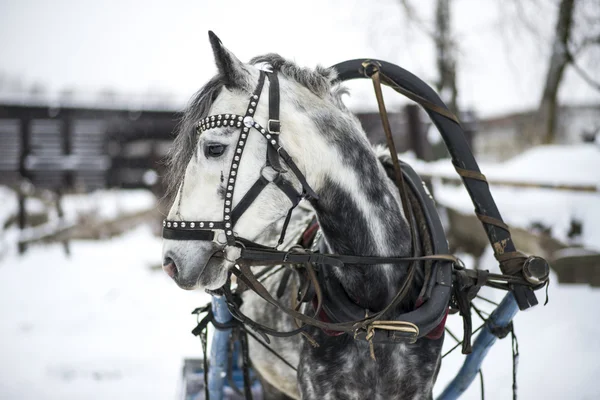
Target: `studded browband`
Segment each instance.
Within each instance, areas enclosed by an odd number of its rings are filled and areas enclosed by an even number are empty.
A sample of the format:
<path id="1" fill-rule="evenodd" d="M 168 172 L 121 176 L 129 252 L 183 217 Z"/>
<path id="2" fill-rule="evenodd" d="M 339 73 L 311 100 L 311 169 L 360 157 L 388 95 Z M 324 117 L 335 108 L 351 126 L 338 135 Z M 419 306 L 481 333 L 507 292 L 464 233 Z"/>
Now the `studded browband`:
<path id="1" fill-rule="evenodd" d="M 207 116 L 197 123 L 197 131 L 198 135 L 207 130 L 220 127 L 234 127 L 241 128 L 234 154 L 226 186 L 222 221 L 201 221 L 163 220 L 163 238 L 174 240 L 192 240 L 213 241 L 223 245 L 235 245 L 236 239 L 234 228 L 237 221 L 263 190 L 271 183 L 276 185 L 291 200 L 292 206 L 285 221 L 288 221 L 292 211 L 302 198 L 307 198 L 317 200 L 318 197 L 292 159 L 279 143 L 279 136 L 281 129 L 281 124 L 279 118 L 279 84 L 276 71 L 268 72 L 261 70 L 258 83 L 256 88 L 251 96 L 245 115 L 229 114 L 220 114 Z M 258 131 L 268 142 L 265 168 L 270 167 L 277 172 L 274 180 L 269 180 L 262 174 L 236 206 L 232 208 L 232 200 L 241 158 L 251 129 Z M 269 117 L 266 128 L 253 119 L 264 84 L 266 75 L 269 80 Z M 303 188 L 302 193 L 298 193 L 291 183 L 283 178 L 282 173 L 287 171 L 281 166 L 280 159 L 282 159 L 299 181 Z M 285 224 L 280 240 L 284 237 L 286 224 Z"/>

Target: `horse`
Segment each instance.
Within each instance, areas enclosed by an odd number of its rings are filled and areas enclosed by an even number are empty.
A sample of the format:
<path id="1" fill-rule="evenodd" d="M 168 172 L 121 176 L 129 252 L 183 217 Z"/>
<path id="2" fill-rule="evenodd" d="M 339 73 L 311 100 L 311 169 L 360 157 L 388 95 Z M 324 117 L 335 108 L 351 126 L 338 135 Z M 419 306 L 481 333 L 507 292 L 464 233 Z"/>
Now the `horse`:
<path id="1" fill-rule="evenodd" d="M 302 194 L 305 215 L 315 214 L 322 233 L 322 246 L 326 252 L 361 256 L 398 257 L 411 255 L 411 234 L 397 187 L 386 170 L 385 159 L 370 143 L 357 117 L 344 105 L 341 97 L 349 92 L 337 79 L 336 71 L 328 67 L 304 68 L 274 53 L 254 57 L 249 63 L 242 63 L 213 32 L 208 32 L 218 72 L 191 99 L 179 125 L 177 136 L 169 153 L 167 182 L 174 201 L 167 215 L 169 226 L 211 229 L 198 234 L 186 233 L 186 241 L 166 236 L 163 245 L 163 269 L 181 288 L 217 290 L 226 284 L 240 254 L 237 237 L 269 246 L 295 202 L 293 193 Z M 265 388 L 265 398 L 340 399 L 429 399 L 440 367 L 443 333 L 435 339 L 421 338 L 412 343 L 376 343 L 357 340 L 351 335 L 308 326 L 304 337 L 272 338 L 269 346 L 296 369 L 291 368 L 253 339 L 250 343 L 250 359 Z M 351 264 L 326 266 L 330 278 L 335 281 L 351 301 L 367 313 L 379 312 L 391 302 L 408 273 L 407 265 L 379 264 L 373 265 Z M 255 321 L 282 331 L 292 331 L 298 326 L 293 318 L 247 290 L 243 296 L 242 310 Z M 414 309 L 424 278 L 421 270 L 411 282 L 408 294 L 393 311 L 396 315 Z M 282 274 L 272 274 L 263 283 L 270 292 L 277 291 Z M 289 305 L 297 294 L 288 289 L 279 300 Z M 287 287 L 297 288 L 301 283 L 294 274 Z M 310 315 L 315 305 L 306 303 L 303 310 Z M 232 218 L 236 206 L 244 209 Z"/>

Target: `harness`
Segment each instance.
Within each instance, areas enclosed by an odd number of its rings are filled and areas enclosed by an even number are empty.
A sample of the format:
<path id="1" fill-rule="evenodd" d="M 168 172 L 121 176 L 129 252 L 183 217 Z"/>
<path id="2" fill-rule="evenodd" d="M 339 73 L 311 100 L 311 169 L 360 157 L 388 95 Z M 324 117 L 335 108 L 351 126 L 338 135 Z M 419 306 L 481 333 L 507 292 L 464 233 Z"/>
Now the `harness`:
<path id="1" fill-rule="evenodd" d="M 212 241 L 218 244 L 226 258 L 232 248 L 239 252 L 230 271 L 238 278 L 238 286 L 252 290 L 264 300 L 297 320 L 300 326 L 290 332 L 280 332 L 251 320 L 240 311 L 240 290 L 231 292 L 229 277 L 225 286 L 214 292 L 226 297 L 229 310 L 235 319 L 256 331 L 269 343 L 268 335 L 284 337 L 301 333 L 311 340 L 305 330 L 308 325 L 327 331 L 347 333 L 356 339 L 376 343 L 414 342 L 438 328 L 446 317 L 451 298 L 465 320 L 465 352 L 470 352 L 470 301 L 484 283 L 511 290 L 512 285 L 533 285 L 521 276 L 498 275 L 466 270 L 455 256 L 448 254 L 448 244 L 433 201 L 416 173 L 407 165 L 398 162 L 382 98 L 378 71 L 373 72 L 373 78 L 392 159 L 393 170 L 387 171 L 399 187 L 404 211 L 410 227 L 413 253 L 410 257 L 379 257 L 331 254 L 312 251 L 302 246 L 296 246 L 286 252 L 276 249 L 282 243 L 293 210 L 303 198 L 316 203 L 319 198 L 297 166 L 279 142 L 281 127 L 279 119 L 279 88 L 277 72 L 261 71 L 258 84 L 250 98 L 245 115 L 229 114 L 210 115 L 198 122 L 197 133 L 220 126 L 239 127 L 240 131 L 226 186 L 222 221 L 163 220 L 163 239 Z M 386 307 L 370 315 L 352 301 L 343 296 L 343 291 L 330 272 L 332 266 L 342 267 L 346 264 L 374 265 L 379 264 L 408 264 L 406 276 L 397 293 Z M 236 222 L 269 184 L 275 184 L 293 203 L 284 222 L 277 247 L 271 248 L 237 236 L 234 230 Z M 251 271 L 250 266 L 301 265 L 306 279 L 298 297 L 298 305 L 291 307 L 283 304 L 274 298 Z M 268 142 L 265 164 L 258 179 L 235 207 L 231 207 L 237 175 L 247 137 L 254 130 L 258 131 Z M 425 277 L 416 309 L 397 316 L 395 311 L 409 293 L 417 270 L 420 265 L 424 267 Z M 253 116 L 260 98 L 265 79 L 269 78 L 269 119 L 264 127 Z M 302 186 L 301 193 L 283 176 L 287 171 L 283 167 L 281 161 L 290 169 Z M 300 312 L 300 303 L 313 301 L 314 315 L 310 316 Z M 268 167 L 277 172 L 271 181 L 263 174 Z M 328 322 L 319 317 L 327 314 Z M 544 284 L 545 280 L 537 283 L 537 287 Z"/>

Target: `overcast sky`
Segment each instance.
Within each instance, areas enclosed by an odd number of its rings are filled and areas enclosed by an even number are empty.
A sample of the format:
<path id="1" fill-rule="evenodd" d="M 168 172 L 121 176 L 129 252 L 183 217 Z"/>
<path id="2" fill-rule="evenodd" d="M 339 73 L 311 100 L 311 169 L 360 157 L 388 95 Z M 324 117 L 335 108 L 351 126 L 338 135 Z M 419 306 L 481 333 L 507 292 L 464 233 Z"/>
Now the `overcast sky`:
<path id="1" fill-rule="evenodd" d="M 277 52 L 306 66 L 329 65 L 348 59 L 366 57 L 383 59 L 400 65 L 430 83 L 436 78 L 433 45 L 418 26 L 407 24 L 397 0 L 366 2 L 362 0 L 297 1 L 233 0 L 226 1 L 74 0 L 0 0 L 0 72 L 5 78 L 18 76 L 27 84 L 42 83 L 51 97 L 68 88 L 87 94 L 109 89 L 128 95 L 142 95 L 150 91 L 171 93 L 178 107 L 216 72 L 207 36 L 208 29 L 215 31 L 227 47 L 244 61 L 260 53 Z M 513 28 L 511 9 L 494 0 L 455 0 L 453 21 L 459 45 L 459 102 L 462 107 L 472 107 L 483 114 L 497 114 L 536 105 L 540 96 L 549 46 Z M 599 102 L 600 98 L 577 77 L 569 74 L 560 94 L 564 102 Z M 542 38 L 549 37 L 554 23 L 554 8 L 549 0 L 546 6 L 538 6 L 532 12 L 534 23 L 539 24 Z M 351 105 L 373 109 L 377 106 L 371 96 L 368 81 L 352 85 Z M 426 24 L 432 18 L 433 0 L 413 1 Z M 388 95 L 387 101 L 393 108 L 401 97 Z"/>

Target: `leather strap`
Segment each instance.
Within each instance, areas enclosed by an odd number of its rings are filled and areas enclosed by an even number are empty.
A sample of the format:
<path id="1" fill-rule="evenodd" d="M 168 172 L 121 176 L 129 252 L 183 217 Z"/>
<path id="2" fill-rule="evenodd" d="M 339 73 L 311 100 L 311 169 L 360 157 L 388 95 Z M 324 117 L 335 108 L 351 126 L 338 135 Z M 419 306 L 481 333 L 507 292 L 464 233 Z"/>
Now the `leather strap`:
<path id="1" fill-rule="evenodd" d="M 289 155 L 283 148 L 279 147 L 277 151 L 281 157 L 290 168 L 294 174 L 300 182 L 306 195 L 306 197 L 315 201 L 319 199 L 319 197 L 306 180 L 306 179 L 302 173 Z"/>
<path id="2" fill-rule="evenodd" d="M 477 213 L 475 213 L 478 219 L 482 222 L 486 224 L 488 224 L 496 226 L 509 232 L 509 228 L 507 224 L 506 224 L 501 220 L 485 215 Z"/>
<path id="3" fill-rule="evenodd" d="M 162 237 L 166 239 L 175 240 L 197 240 L 210 241 L 214 240 L 215 235 L 215 231 L 211 230 L 176 230 L 171 228 L 163 227 Z"/>
<path id="4" fill-rule="evenodd" d="M 256 199 L 265 187 L 270 183 L 262 174 L 259 178 L 248 191 L 232 211 L 231 214 L 231 219 L 234 226 L 241 216 Z"/>
<path id="5" fill-rule="evenodd" d="M 455 165 L 454 166 L 454 167 L 456 171 L 461 177 L 479 180 L 487 183 L 487 179 L 486 179 L 485 175 L 479 172 L 462 168 Z"/>

